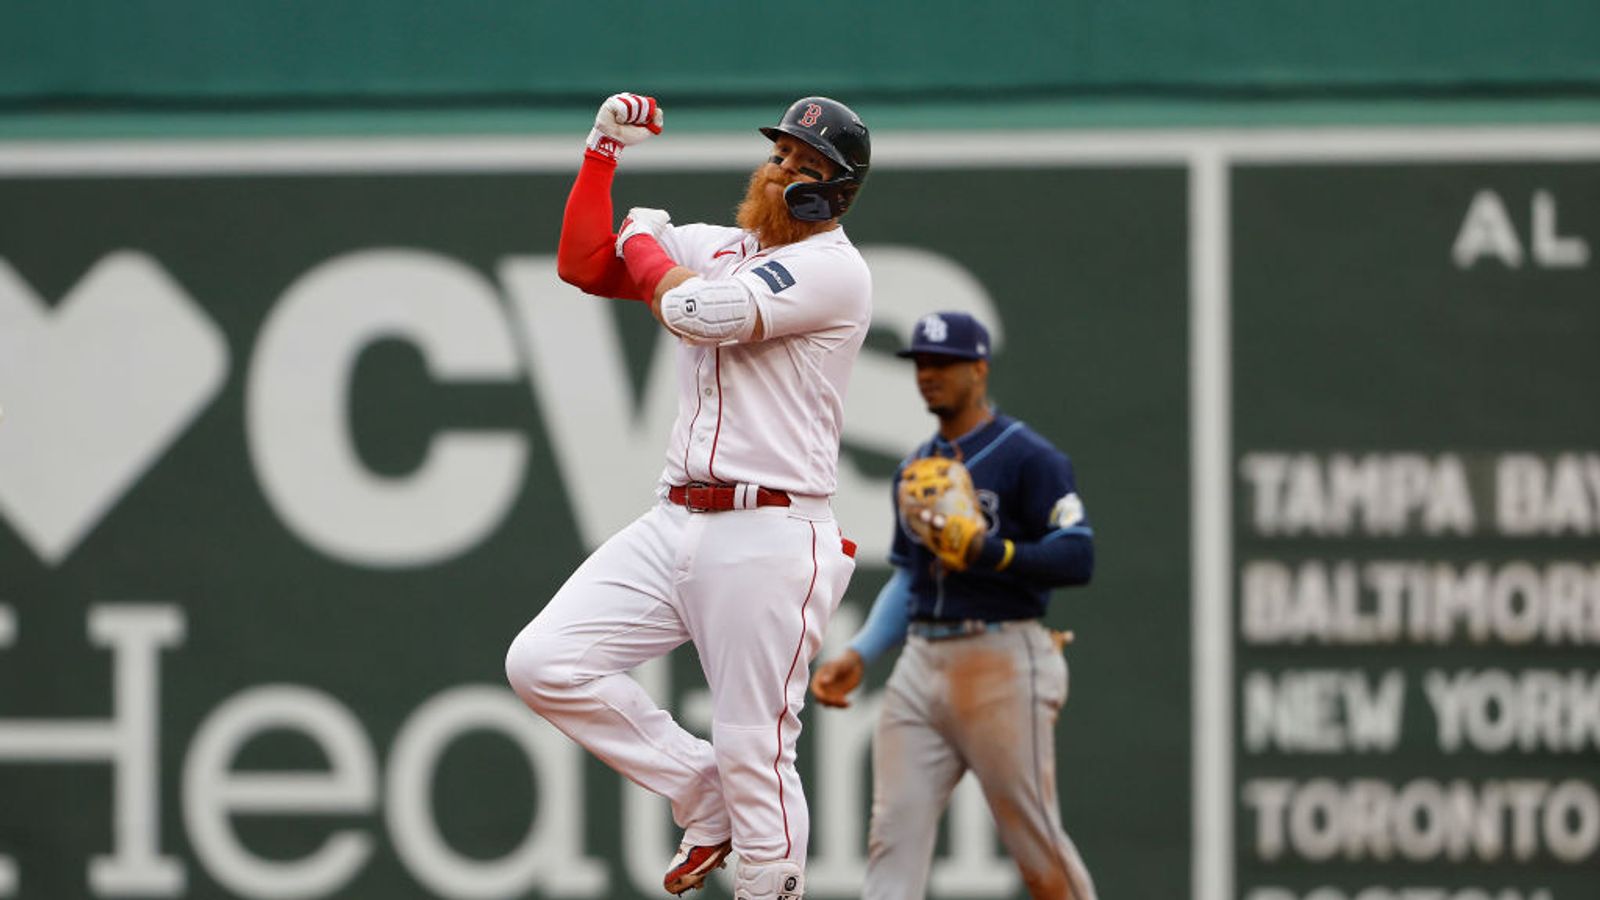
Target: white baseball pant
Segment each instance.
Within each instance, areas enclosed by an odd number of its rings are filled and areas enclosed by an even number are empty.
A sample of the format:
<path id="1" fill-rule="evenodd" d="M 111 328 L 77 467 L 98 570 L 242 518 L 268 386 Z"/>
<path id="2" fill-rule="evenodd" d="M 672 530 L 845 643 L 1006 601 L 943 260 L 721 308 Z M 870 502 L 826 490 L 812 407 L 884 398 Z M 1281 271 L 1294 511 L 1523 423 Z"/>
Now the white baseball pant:
<path id="1" fill-rule="evenodd" d="M 513 642 L 506 661 L 509 681 L 527 705 L 630 780 L 668 799 L 686 843 L 709 846 L 731 837 L 740 859 L 757 863 L 789 859 L 804 867 L 810 819 L 794 759 L 809 665 L 854 569 L 826 498 L 792 496 L 792 506 L 700 513 L 663 501 L 595 550 Z M 686 731 L 625 672 L 693 640 L 710 692 L 714 712 L 710 743 Z"/>

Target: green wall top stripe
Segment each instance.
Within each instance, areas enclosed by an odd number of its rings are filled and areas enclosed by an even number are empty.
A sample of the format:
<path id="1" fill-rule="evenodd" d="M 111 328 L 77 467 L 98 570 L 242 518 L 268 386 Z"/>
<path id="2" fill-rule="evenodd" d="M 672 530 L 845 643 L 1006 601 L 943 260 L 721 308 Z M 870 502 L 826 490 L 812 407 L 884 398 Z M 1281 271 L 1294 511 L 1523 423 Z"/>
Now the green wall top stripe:
<path id="1" fill-rule="evenodd" d="M 331 100 L 445 100 L 498 95 L 568 100 L 633 88 L 702 99 L 755 99 L 819 92 L 921 96 L 978 91 L 1003 102 L 1009 90 L 1042 93 L 1148 90 L 1512 90 L 1555 85 L 1579 89 L 1600 88 L 1600 5 L 1585 0 L 1549 0 L 1528 5 L 1471 0 L 1450 4 L 1397 4 L 1372 0 L 1320 3 L 1167 0 L 969 3 L 962 0 L 863 3 L 821 0 L 800 10 L 769 11 L 729 0 L 669 4 L 512 2 L 431 3 L 420 0 L 267 3 L 184 0 L 110 4 L 63 0 L 0 6 L 0 99 L 28 103 L 93 99 L 113 103 Z"/>

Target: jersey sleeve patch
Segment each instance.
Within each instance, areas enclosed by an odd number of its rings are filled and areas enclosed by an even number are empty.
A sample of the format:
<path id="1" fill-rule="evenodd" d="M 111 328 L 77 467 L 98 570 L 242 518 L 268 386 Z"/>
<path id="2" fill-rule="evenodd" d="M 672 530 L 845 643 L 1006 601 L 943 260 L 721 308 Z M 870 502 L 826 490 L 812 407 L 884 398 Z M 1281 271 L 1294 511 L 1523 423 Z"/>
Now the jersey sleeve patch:
<path id="1" fill-rule="evenodd" d="M 1058 500 L 1052 509 L 1049 520 L 1050 524 L 1053 528 L 1061 529 L 1073 526 L 1083 521 L 1085 513 L 1083 503 L 1077 494 L 1073 492 L 1066 495 Z"/>
<path id="2" fill-rule="evenodd" d="M 752 270 L 753 273 L 760 277 L 774 294 L 779 293 L 795 284 L 796 280 L 786 267 L 777 261 L 771 261 Z"/>

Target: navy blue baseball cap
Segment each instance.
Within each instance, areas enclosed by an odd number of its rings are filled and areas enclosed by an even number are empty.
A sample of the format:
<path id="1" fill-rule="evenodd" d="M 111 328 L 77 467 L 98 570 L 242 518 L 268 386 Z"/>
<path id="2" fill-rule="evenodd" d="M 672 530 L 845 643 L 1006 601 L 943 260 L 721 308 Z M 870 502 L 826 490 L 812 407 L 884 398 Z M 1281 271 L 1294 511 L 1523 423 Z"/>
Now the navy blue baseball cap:
<path id="1" fill-rule="evenodd" d="M 971 360 L 990 359 L 990 338 L 987 329 L 975 318 L 967 313 L 949 311 L 929 314 L 919 319 L 914 327 L 910 345 L 896 354 L 901 357 L 907 358 L 920 354 L 934 354 Z"/>

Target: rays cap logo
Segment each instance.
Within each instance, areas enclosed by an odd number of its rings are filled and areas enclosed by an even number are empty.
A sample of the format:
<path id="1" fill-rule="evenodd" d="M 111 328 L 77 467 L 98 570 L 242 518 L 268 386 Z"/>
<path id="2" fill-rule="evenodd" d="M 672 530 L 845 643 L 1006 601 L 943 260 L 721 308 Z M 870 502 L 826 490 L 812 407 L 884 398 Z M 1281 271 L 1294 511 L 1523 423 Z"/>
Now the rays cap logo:
<path id="1" fill-rule="evenodd" d="M 911 343 L 896 354 L 904 359 L 921 354 L 941 355 L 970 360 L 990 359 L 990 336 L 985 326 L 970 314 L 956 311 L 946 311 L 927 315 L 918 320 L 913 329 Z"/>

